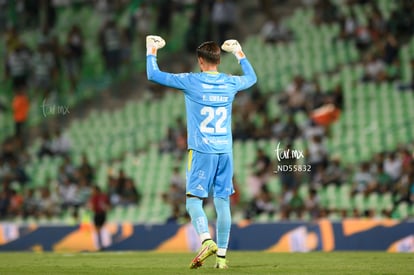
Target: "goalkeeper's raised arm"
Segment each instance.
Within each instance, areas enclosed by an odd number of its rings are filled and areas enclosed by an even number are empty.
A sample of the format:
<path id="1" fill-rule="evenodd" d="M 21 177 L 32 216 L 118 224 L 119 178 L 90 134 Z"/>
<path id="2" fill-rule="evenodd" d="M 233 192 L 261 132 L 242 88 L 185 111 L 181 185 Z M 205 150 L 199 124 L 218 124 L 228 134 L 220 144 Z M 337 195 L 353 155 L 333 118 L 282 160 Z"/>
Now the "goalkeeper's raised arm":
<path id="1" fill-rule="evenodd" d="M 162 85 L 182 90 L 186 88 L 187 84 L 185 77 L 183 77 L 187 74 L 175 74 L 161 71 L 158 66 L 156 56 L 157 58 L 157 51 L 165 46 L 166 44 L 165 40 L 162 37 L 154 35 L 150 35 L 146 37 L 147 58 L 146 56 L 147 62 L 146 66 L 147 70 L 147 76 L 148 80 L 149 80 Z"/>
<path id="2" fill-rule="evenodd" d="M 159 69 L 156 58 L 157 56 L 157 51 L 165 46 L 166 44 L 165 40 L 162 37 L 154 35 L 149 35 L 146 37 L 147 61 L 147 66 L 146 64 L 147 72 L 147 76 L 148 80 L 164 85 L 169 84 L 167 83 L 168 73 L 161 72 Z"/>
<path id="3" fill-rule="evenodd" d="M 244 53 L 240 44 L 237 40 L 231 39 L 230 40 L 226 40 L 222 45 L 221 47 L 224 51 L 232 53 L 236 57 L 240 64 L 242 68 L 244 75 L 241 77 L 246 86 L 241 88 L 241 90 L 249 88 L 251 86 L 256 83 L 257 79 L 257 77 L 255 73 L 253 68 L 250 63 L 247 59 Z"/>

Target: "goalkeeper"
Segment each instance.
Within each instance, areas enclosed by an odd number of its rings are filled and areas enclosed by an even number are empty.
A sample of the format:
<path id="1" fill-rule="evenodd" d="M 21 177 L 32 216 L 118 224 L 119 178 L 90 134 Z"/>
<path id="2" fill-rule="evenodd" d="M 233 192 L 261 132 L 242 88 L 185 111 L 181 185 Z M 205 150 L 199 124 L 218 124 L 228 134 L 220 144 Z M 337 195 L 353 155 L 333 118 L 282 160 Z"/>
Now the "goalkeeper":
<path id="1" fill-rule="evenodd" d="M 254 70 L 245 56 L 239 43 L 235 40 L 228 40 L 223 43 L 222 49 L 235 55 L 239 62 L 244 74 L 240 76 L 232 76 L 218 72 L 218 66 L 220 62 L 220 47 L 214 42 L 204 42 L 196 50 L 197 58 L 201 73 L 186 73 L 174 74 L 161 71 L 158 66 L 156 56 L 158 50 L 165 46 L 165 42 L 161 37 L 151 35 L 146 37 L 147 57 L 147 76 L 149 80 L 162 85 L 182 90 L 184 94 L 187 117 L 188 153 L 186 196 L 186 208 L 191 218 L 192 223 L 200 238 L 202 245 L 200 250 L 190 264 L 190 268 L 199 268 L 209 256 L 216 254 L 215 268 L 227 268 L 226 255 L 229 240 L 231 224 L 231 217 L 229 196 L 234 193 L 232 180 L 233 168 L 231 118 L 232 112 L 232 103 L 237 92 L 248 88 L 255 84 L 257 79 Z M 209 196 L 213 195 L 214 205 L 217 213 L 216 232 L 217 245 L 212 239 L 209 230 L 207 217 L 203 209 L 203 200 Z"/>

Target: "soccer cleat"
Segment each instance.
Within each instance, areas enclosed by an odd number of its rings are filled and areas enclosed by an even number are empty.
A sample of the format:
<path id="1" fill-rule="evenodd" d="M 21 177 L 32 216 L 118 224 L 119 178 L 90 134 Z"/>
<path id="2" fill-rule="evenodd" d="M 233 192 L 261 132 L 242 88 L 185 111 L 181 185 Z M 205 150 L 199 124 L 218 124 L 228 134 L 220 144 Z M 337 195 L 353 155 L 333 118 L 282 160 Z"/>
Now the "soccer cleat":
<path id="1" fill-rule="evenodd" d="M 220 269 L 226 269 L 228 268 L 227 264 L 227 260 L 224 258 L 216 257 L 216 262 L 214 266 L 215 268 Z"/>
<path id="2" fill-rule="evenodd" d="M 195 257 L 191 262 L 189 267 L 191 268 L 189 269 L 195 269 L 201 267 L 206 259 L 217 252 L 218 248 L 215 242 L 211 240 L 208 240 L 203 243 L 201 248 L 197 255 Z"/>

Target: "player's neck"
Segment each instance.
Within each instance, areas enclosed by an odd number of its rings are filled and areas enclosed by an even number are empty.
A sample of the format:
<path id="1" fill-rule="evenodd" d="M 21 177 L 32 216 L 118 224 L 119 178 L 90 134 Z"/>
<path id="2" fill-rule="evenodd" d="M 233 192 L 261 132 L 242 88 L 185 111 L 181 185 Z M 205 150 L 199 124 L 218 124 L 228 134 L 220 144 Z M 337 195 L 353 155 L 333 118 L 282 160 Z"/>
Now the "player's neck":
<path id="1" fill-rule="evenodd" d="M 209 64 L 203 64 L 203 66 L 201 66 L 201 70 L 202 72 L 211 73 L 217 73 L 218 71 L 217 65 Z"/>

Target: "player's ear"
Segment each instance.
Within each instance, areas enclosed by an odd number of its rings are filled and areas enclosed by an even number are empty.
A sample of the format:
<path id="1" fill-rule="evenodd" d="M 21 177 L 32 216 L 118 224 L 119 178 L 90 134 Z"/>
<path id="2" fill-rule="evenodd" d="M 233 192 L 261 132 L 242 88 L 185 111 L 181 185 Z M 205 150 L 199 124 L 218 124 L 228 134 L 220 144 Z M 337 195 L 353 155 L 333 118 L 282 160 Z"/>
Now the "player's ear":
<path id="1" fill-rule="evenodd" d="M 198 57 L 197 60 L 198 60 L 198 64 L 201 72 L 202 70 L 203 72 L 203 63 L 204 63 L 202 58 L 200 57 Z"/>

